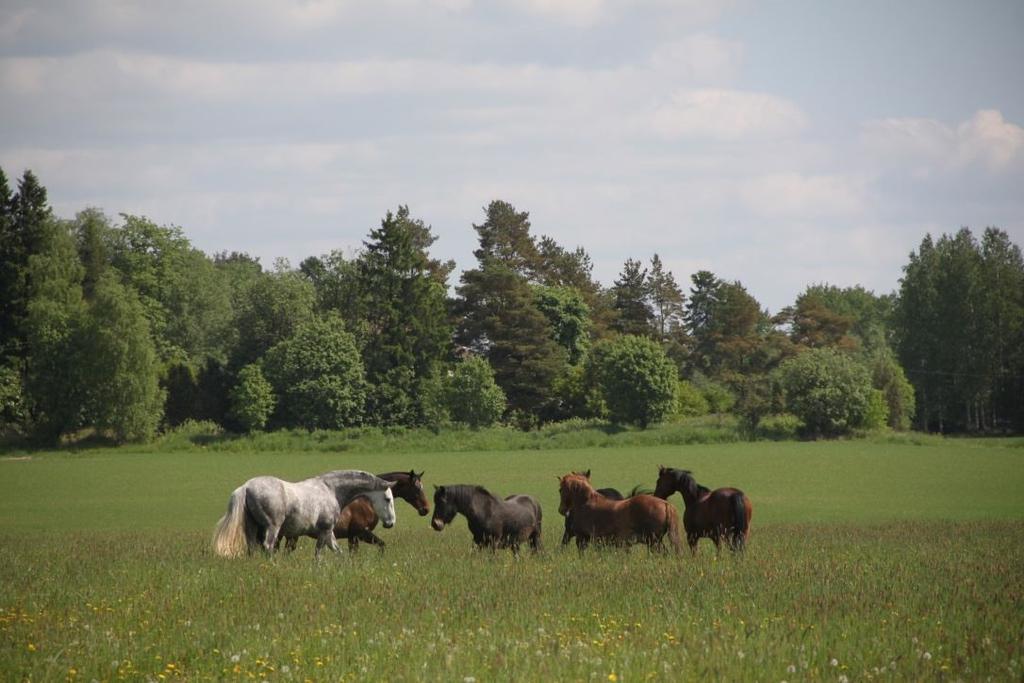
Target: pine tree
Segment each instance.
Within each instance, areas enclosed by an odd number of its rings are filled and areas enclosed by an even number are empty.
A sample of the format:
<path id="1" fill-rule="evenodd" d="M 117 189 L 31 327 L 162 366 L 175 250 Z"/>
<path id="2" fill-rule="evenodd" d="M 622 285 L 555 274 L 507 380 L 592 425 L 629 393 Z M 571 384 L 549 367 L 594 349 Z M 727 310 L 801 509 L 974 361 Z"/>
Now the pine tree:
<path id="1" fill-rule="evenodd" d="M 651 266 L 648 274 L 647 287 L 654 316 L 654 324 L 660 341 L 667 341 L 672 333 L 681 328 L 683 323 L 685 296 L 676 281 L 671 271 L 666 271 L 658 254 L 656 252 L 651 259 Z"/>
<path id="2" fill-rule="evenodd" d="M 614 305 L 617 315 L 612 327 L 622 334 L 629 334 L 648 337 L 652 335 L 654 314 L 648 301 L 649 293 L 646 270 L 639 261 L 630 258 L 626 260 L 622 271 L 612 287 L 612 293 L 615 301 Z"/>
<path id="3" fill-rule="evenodd" d="M 400 206 L 396 215 L 388 212 L 379 229 L 372 231 L 357 265 L 358 269 L 360 305 L 368 331 L 363 356 L 368 381 L 374 389 L 368 413 L 370 419 L 383 424 L 408 424 L 419 420 L 413 413 L 418 382 L 432 375 L 435 365 L 446 357 L 453 332 L 447 318 L 444 284 L 438 281 L 441 271 L 425 250 L 435 241 L 428 226 L 410 217 L 408 207 Z"/>

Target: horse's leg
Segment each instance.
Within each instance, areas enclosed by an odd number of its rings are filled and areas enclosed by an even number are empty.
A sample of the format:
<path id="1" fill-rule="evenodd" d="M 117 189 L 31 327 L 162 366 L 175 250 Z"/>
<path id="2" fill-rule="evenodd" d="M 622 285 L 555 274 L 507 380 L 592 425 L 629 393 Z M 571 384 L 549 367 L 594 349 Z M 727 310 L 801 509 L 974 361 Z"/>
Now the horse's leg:
<path id="1" fill-rule="evenodd" d="M 293 553 L 297 546 L 298 537 L 293 537 L 285 539 L 285 548 L 288 553 Z"/>
<path id="2" fill-rule="evenodd" d="M 533 552 L 535 554 L 539 552 L 541 548 L 541 534 L 539 529 L 534 528 L 531 533 L 529 537 L 529 542 Z M 567 541 L 563 541 L 563 545 L 567 543 Z"/>
<path id="3" fill-rule="evenodd" d="M 385 549 L 385 542 L 371 531 L 367 529 L 359 534 L 359 538 L 369 544 L 378 546 L 379 551 L 383 553 Z"/>
<path id="4" fill-rule="evenodd" d="M 340 553 L 340 549 L 335 540 L 333 529 L 329 527 L 321 530 L 317 537 L 317 542 L 314 555 L 314 559 L 319 559 L 323 547 L 326 546 L 334 553 Z"/>
<path id="5" fill-rule="evenodd" d="M 699 540 L 699 535 L 695 533 L 691 533 L 687 532 L 687 541 L 693 557 L 696 553 L 697 544 Z"/>

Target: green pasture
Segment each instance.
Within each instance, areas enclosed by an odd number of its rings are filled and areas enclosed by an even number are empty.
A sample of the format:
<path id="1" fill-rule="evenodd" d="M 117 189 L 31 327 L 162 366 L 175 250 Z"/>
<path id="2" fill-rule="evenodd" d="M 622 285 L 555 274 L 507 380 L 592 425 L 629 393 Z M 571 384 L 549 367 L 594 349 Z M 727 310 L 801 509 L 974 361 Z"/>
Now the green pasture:
<path id="1" fill-rule="evenodd" d="M 754 443 L 632 448 L 410 453 L 135 451 L 129 448 L 34 454 L 0 460 L 0 668 L 4 680 L 495 680 L 843 680 L 1018 680 L 1024 673 L 1024 451 L 1017 442 L 935 440 L 916 445 L 863 440 L 825 443 Z M 297 479 L 335 468 L 426 470 L 426 484 L 480 483 L 499 494 L 532 493 L 545 509 L 545 551 L 538 557 L 474 552 L 462 519 L 440 534 L 401 502 L 396 529 L 378 531 L 389 545 L 383 556 L 371 548 L 314 563 L 309 540 L 292 555 L 222 560 L 208 550 L 209 535 L 233 488 L 256 473 Z M 658 464 L 691 468 L 706 486 L 736 485 L 755 503 L 750 546 L 744 557 L 717 556 L 705 540 L 695 557 L 650 556 L 644 549 L 579 553 L 558 547 L 563 521 L 557 514 L 557 474 L 591 467 L 595 486 L 653 486 Z"/>

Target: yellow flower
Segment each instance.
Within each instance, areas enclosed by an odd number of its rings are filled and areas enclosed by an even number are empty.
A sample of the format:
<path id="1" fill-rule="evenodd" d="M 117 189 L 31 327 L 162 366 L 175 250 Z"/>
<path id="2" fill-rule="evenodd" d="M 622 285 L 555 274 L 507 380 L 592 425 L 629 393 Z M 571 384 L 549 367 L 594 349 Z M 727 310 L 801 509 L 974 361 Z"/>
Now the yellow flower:
<path id="1" fill-rule="evenodd" d="M 37 648 L 36 648 L 35 644 L 31 643 L 27 643 L 27 648 L 29 652 L 35 652 Z"/>
<path id="2" fill-rule="evenodd" d="M 617 675 L 613 672 L 608 675 L 608 680 L 614 683 L 614 682 L 618 681 L 618 679 Z"/>

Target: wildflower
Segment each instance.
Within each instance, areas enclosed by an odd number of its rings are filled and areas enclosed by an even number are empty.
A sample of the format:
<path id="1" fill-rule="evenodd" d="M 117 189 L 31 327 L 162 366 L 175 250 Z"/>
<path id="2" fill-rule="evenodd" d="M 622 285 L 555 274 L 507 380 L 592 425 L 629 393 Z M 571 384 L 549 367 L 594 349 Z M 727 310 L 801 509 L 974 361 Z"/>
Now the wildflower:
<path id="1" fill-rule="evenodd" d="M 30 643 L 27 644 L 27 648 L 29 652 L 35 652 L 37 648 L 36 648 L 35 644 L 34 644 L 30 642 Z"/>
<path id="2" fill-rule="evenodd" d="M 924 660 L 928 661 L 931 660 L 932 656 L 930 652 L 926 651 L 927 652 L 924 652 L 922 656 Z"/>
<path id="3" fill-rule="evenodd" d="M 832 658 L 829 663 L 832 667 L 838 666 L 838 661 L 836 658 Z"/>
<path id="4" fill-rule="evenodd" d="M 840 675 L 838 679 L 838 683 L 848 683 L 849 678 L 845 675 Z"/>
<path id="5" fill-rule="evenodd" d="M 614 683 L 618 680 L 618 676 L 613 672 L 608 675 L 608 680 Z"/>
<path id="6" fill-rule="evenodd" d="M 790 664 L 787 668 L 786 671 L 791 674 L 796 672 L 796 667 L 794 664 Z"/>
<path id="7" fill-rule="evenodd" d="M 230 657 L 231 662 L 236 663 L 240 661 L 240 656 L 239 654 L 235 654 Z"/>
<path id="8" fill-rule="evenodd" d="M 476 681 L 475 677 L 471 676 L 467 676 L 463 678 L 463 683 L 476 683 Z"/>

